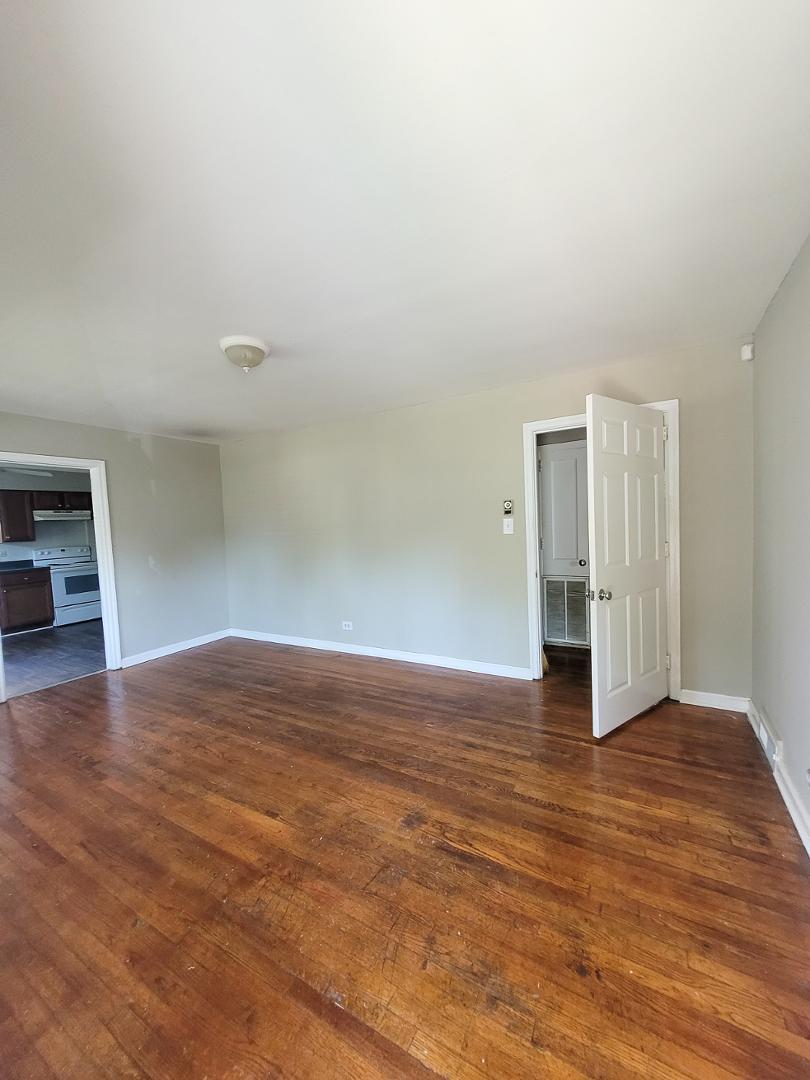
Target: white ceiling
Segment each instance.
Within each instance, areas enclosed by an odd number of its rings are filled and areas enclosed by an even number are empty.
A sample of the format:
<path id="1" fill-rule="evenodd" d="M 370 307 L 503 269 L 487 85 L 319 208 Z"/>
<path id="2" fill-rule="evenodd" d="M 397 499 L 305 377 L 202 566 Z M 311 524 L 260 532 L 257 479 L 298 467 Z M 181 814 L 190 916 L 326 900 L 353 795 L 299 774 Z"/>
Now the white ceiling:
<path id="1" fill-rule="evenodd" d="M 217 437 L 390 407 L 752 330 L 810 227 L 810 4 L 805 0 L 407 0 L 138 0 L 6 0 L 0 49 L 2 92 L 2 258 L 0 262 L 0 409 L 130 429 Z M 247 377 L 218 353 L 218 337 L 239 331 L 267 338 L 275 355 Z"/>

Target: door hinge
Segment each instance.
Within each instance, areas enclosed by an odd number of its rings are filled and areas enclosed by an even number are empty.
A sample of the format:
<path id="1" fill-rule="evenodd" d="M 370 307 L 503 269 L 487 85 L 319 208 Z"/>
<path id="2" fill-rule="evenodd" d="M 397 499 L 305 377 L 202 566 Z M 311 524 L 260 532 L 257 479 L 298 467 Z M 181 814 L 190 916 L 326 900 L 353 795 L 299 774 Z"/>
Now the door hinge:
<path id="1" fill-rule="evenodd" d="M 542 535 L 539 539 L 539 546 L 542 551 L 544 545 L 543 543 L 543 539 Z"/>
<path id="2" fill-rule="evenodd" d="M 669 430 L 668 425 L 664 424 L 663 427 L 663 440 L 664 442 L 668 441 L 669 434 Z"/>
<path id="3" fill-rule="evenodd" d="M 666 670 L 671 670 L 671 656 L 670 654 L 666 654 L 665 661 L 666 666 Z"/>
<path id="4" fill-rule="evenodd" d="M 670 555 L 670 546 L 669 541 L 664 541 L 664 557 L 669 559 Z"/>

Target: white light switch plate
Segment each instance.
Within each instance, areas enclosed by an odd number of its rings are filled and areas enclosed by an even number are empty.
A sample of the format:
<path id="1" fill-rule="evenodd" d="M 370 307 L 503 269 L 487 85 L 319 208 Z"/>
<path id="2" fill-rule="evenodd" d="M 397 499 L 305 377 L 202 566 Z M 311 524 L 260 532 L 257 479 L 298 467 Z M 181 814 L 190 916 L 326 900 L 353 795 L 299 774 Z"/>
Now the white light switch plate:
<path id="1" fill-rule="evenodd" d="M 503 534 L 514 534 L 514 520 L 510 517 L 503 517 Z"/>

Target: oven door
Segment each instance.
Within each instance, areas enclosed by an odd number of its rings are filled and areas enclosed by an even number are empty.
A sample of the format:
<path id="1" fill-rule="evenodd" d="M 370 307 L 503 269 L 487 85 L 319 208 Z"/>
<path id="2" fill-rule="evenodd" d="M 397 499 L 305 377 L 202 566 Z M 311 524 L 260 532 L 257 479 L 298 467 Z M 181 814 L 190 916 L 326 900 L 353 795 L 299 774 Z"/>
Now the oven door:
<path id="1" fill-rule="evenodd" d="M 58 608 L 80 604 L 98 602 L 100 597 L 97 563 L 86 563 L 79 566 L 52 568 L 52 583 L 54 606 Z"/>

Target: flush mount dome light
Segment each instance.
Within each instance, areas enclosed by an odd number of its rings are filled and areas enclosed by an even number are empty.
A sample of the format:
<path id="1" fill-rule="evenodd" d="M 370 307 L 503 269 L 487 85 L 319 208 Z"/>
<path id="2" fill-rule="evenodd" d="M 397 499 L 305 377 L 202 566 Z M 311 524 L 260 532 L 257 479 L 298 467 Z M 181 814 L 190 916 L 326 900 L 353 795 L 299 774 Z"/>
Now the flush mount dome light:
<path id="1" fill-rule="evenodd" d="M 261 363 L 269 353 L 269 348 L 261 339 L 244 335 L 231 335 L 221 338 L 219 344 L 222 351 L 231 362 L 240 367 L 246 373 Z"/>

